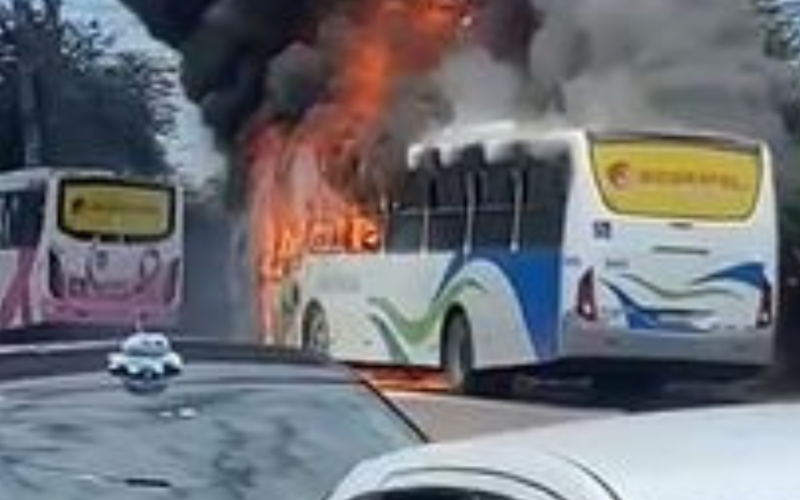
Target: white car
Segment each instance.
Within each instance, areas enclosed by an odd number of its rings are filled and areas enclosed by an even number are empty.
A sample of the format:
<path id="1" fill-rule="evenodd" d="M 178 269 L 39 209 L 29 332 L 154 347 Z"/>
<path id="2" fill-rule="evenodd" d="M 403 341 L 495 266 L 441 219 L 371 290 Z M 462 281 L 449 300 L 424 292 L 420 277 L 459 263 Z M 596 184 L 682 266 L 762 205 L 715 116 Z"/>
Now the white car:
<path id="1" fill-rule="evenodd" d="M 415 448 L 362 463 L 340 485 L 328 500 L 712 500 L 783 500 L 800 498 L 800 404 L 772 404 L 685 411 L 608 419 Z"/>
<path id="2" fill-rule="evenodd" d="M 125 340 L 122 344 L 120 352 L 111 353 L 108 357 L 108 371 L 115 376 L 120 378 L 127 389 L 136 394 L 151 394 L 163 392 L 167 388 L 169 379 L 176 377 L 183 371 L 183 361 L 181 356 L 172 349 L 172 345 L 168 337 L 164 334 L 160 333 L 138 332 Z"/>

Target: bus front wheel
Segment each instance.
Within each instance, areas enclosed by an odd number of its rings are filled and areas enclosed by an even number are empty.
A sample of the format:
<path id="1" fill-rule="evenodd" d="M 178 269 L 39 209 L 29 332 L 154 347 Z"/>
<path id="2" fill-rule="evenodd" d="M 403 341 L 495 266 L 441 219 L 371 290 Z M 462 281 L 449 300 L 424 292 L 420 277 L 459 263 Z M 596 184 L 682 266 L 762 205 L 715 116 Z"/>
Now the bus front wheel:
<path id="1" fill-rule="evenodd" d="M 474 352 L 472 338 L 471 327 L 467 318 L 462 312 L 455 312 L 450 315 L 446 323 L 444 333 L 443 367 L 450 385 L 455 392 L 468 394 L 476 392 L 476 376 L 474 368 Z"/>
<path id="2" fill-rule="evenodd" d="M 317 304 L 313 304 L 308 307 L 304 316 L 302 334 L 302 348 L 311 352 L 325 355 L 329 354 L 330 346 L 330 332 L 326 316 L 322 307 Z"/>

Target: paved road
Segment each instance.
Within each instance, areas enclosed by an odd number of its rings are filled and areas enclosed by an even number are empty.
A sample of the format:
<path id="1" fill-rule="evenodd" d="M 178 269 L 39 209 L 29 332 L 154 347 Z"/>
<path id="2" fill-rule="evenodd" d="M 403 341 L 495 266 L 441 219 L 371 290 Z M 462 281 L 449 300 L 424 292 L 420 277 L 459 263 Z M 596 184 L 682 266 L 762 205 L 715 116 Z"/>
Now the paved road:
<path id="1" fill-rule="evenodd" d="M 515 429 L 550 425 L 581 420 L 601 418 L 628 413 L 637 413 L 725 404 L 735 404 L 748 400 L 729 387 L 708 385 L 672 387 L 658 398 L 599 397 L 584 387 L 564 386 L 534 387 L 517 394 L 514 400 L 500 400 L 468 398 L 440 394 L 399 392 L 391 393 L 390 397 L 424 430 L 435 440 L 445 440 Z"/>
<path id="2" fill-rule="evenodd" d="M 548 404 L 466 398 L 439 395 L 404 393 L 394 393 L 392 398 L 414 421 L 435 440 L 446 440 L 507 430 L 549 425 L 582 419 L 596 418 L 620 412 L 607 409 L 589 409 L 571 408 Z"/>

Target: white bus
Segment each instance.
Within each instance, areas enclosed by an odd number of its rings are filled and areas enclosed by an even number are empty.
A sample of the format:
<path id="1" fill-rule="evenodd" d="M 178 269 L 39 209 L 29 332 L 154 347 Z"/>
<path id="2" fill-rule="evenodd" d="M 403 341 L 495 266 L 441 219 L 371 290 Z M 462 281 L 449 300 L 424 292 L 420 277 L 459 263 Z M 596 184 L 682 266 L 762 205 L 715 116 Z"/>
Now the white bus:
<path id="1" fill-rule="evenodd" d="M 344 360 L 444 368 L 457 388 L 479 387 L 482 375 L 525 367 L 544 375 L 596 375 L 596 379 L 628 380 L 631 369 L 659 376 L 694 367 L 692 376 L 748 374 L 771 363 L 777 299 L 777 251 L 776 207 L 770 151 L 761 142 L 728 135 L 690 132 L 620 132 L 577 130 L 542 133 L 521 124 L 491 124 L 449 130 L 413 146 L 404 188 L 376 219 L 383 231 L 378 252 L 311 255 L 296 274 L 296 328 L 299 341 Z"/>
<path id="2" fill-rule="evenodd" d="M 41 168 L 0 174 L 0 342 L 44 330 L 79 332 L 105 327 L 142 325 L 169 327 L 176 323 L 181 302 L 183 265 L 182 244 L 183 222 L 181 192 L 173 183 L 138 180 L 93 170 L 53 170 Z"/>

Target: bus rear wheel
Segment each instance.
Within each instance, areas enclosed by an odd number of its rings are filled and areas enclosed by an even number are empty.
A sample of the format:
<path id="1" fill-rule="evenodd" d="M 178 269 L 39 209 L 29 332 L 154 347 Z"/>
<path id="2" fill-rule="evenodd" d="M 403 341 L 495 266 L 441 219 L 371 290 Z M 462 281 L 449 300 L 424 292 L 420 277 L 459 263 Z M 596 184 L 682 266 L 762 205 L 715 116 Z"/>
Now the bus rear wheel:
<path id="1" fill-rule="evenodd" d="M 474 352 L 470 322 L 462 312 L 457 312 L 450 315 L 446 323 L 444 331 L 443 367 L 449 383 L 454 392 L 466 394 L 473 394 L 478 392 L 477 375 L 474 368 Z"/>
<path id="2" fill-rule="evenodd" d="M 449 384 L 453 391 L 459 394 L 494 397 L 505 397 L 513 395 L 516 377 L 513 371 L 503 370 L 490 370 L 480 371 L 475 368 L 475 363 L 473 337 L 471 326 L 467 317 L 463 312 L 457 311 L 450 314 L 445 324 L 442 358 L 442 364 Z"/>
<path id="3" fill-rule="evenodd" d="M 330 350 L 330 332 L 326 316 L 322 307 L 317 304 L 312 304 L 307 309 L 304 316 L 303 323 L 301 344 L 303 349 L 317 354 L 328 355 Z"/>

